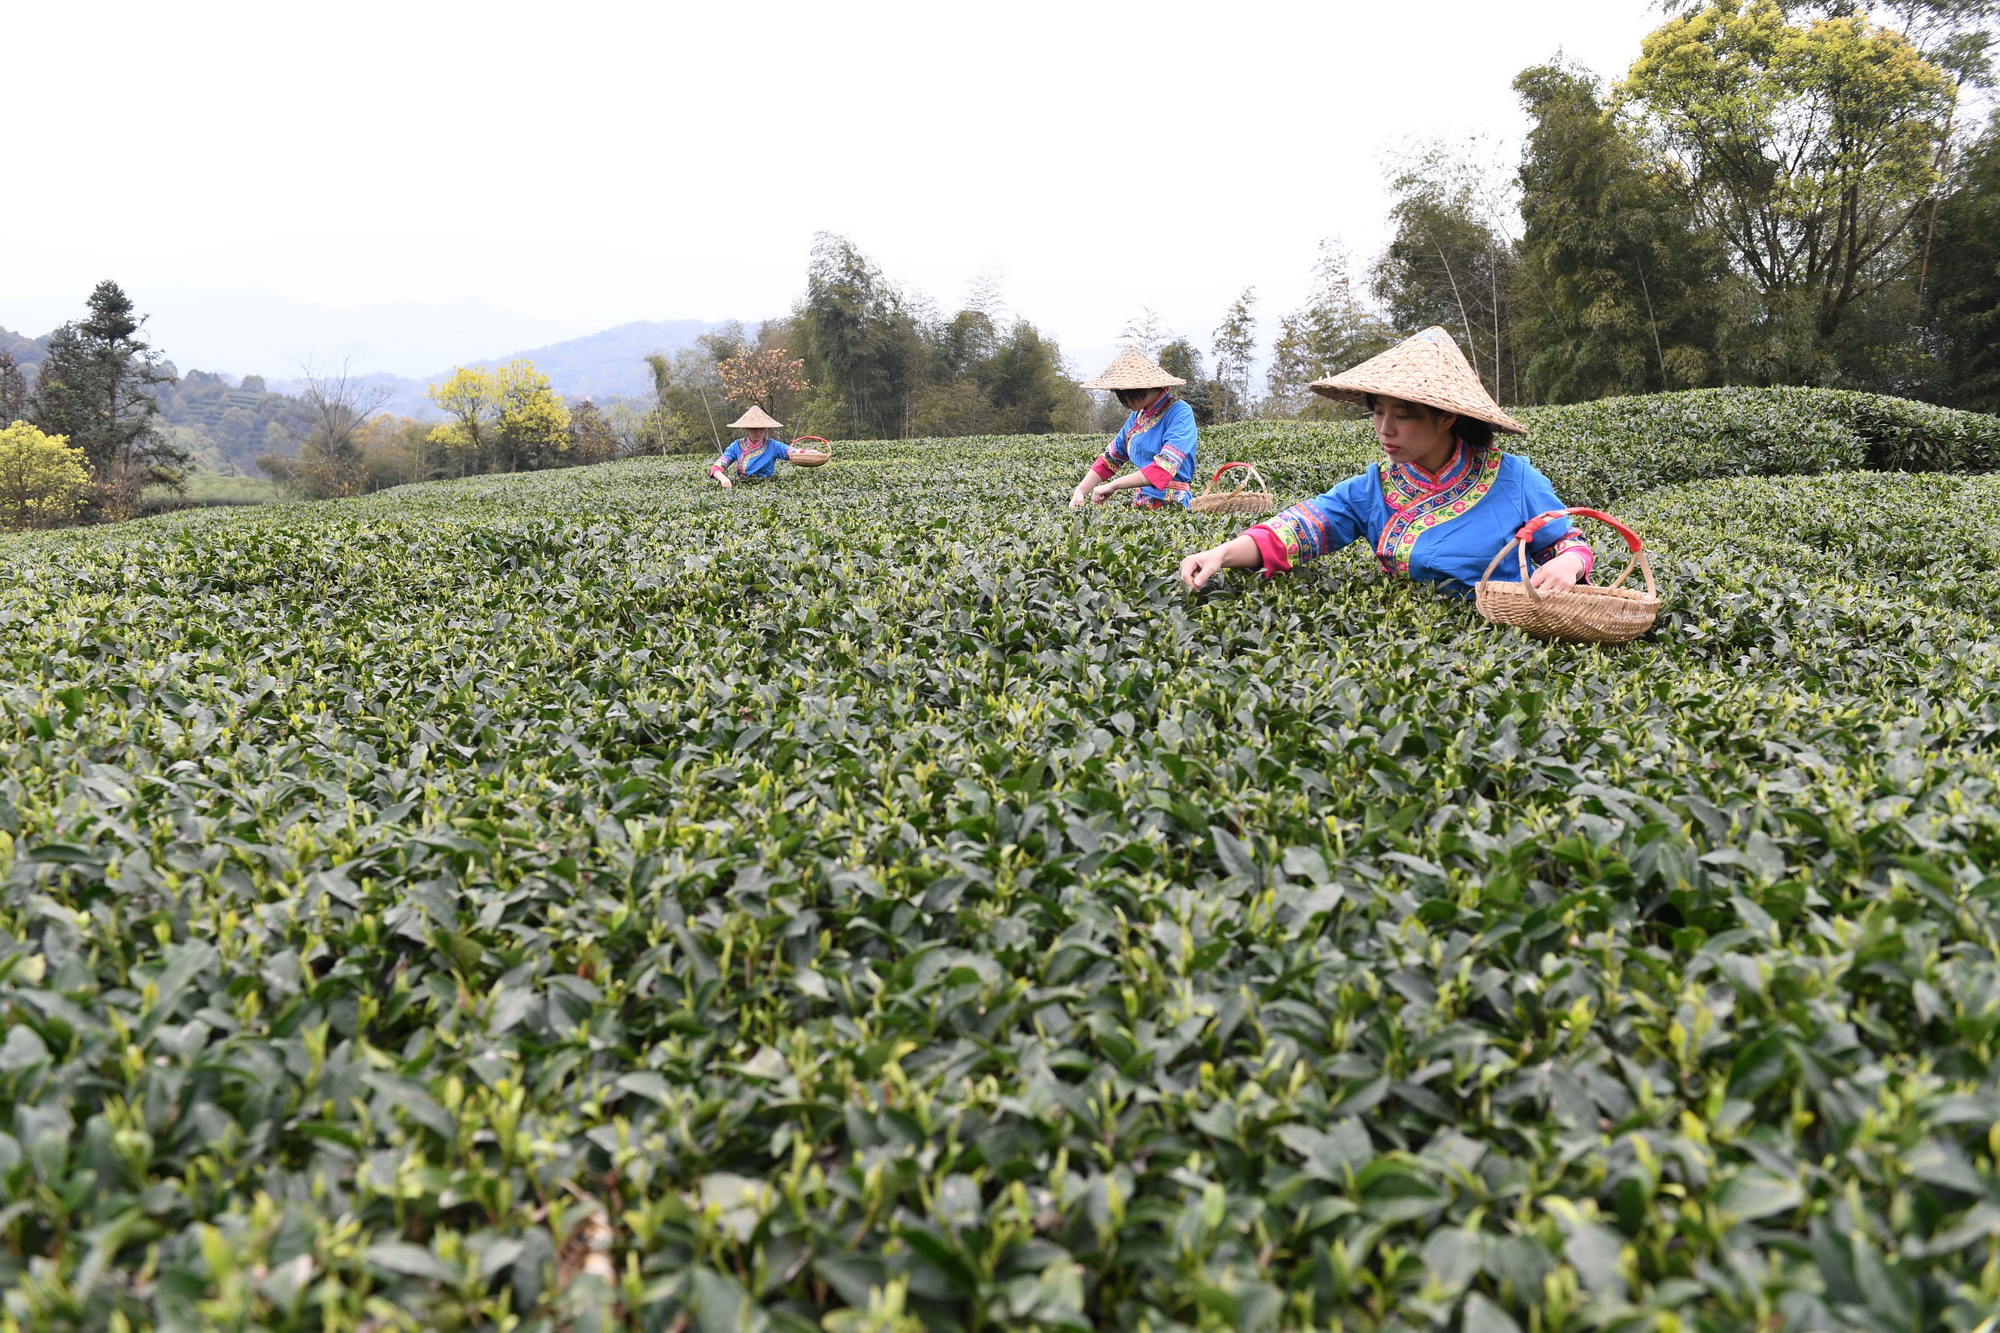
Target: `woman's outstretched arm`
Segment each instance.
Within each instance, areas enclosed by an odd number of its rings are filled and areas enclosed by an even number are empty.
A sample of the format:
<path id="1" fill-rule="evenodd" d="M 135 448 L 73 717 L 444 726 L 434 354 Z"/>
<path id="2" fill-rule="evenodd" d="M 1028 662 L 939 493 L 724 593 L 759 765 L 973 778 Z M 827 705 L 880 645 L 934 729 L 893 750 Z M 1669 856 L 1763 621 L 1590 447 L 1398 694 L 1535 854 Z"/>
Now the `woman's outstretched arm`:
<path id="1" fill-rule="evenodd" d="M 1070 506 L 1078 509 L 1094 502 L 1103 504 L 1117 491 L 1136 488 L 1149 484 L 1143 471 L 1137 471 L 1114 478 L 1116 468 L 1106 457 L 1100 457 L 1087 468 L 1072 495 Z"/>
<path id="2" fill-rule="evenodd" d="M 1265 561 L 1256 540 L 1246 533 L 1213 548 L 1199 552 L 1184 559 L 1179 568 L 1179 578 L 1188 589 L 1200 589 L 1222 568 L 1259 568 Z"/>
<path id="3" fill-rule="evenodd" d="M 1094 487 L 1090 492 L 1091 498 L 1100 504 L 1105 503 L 1115 492 L 1142 487 L 1150 483 L 1144 471 L 1134 471 L 1104 482 Z"/>
<path id="4" fill-rule="evenodd" d="M 1102 481 L 1113 475 L 1104 459 L 1100 457 L 1086 468 L 1071 497 L 1070 507 L 1081 508 L 1091 503 L 1093 489 Z"/>
<path id="5" fill-rule="evenodd" d="M 713 462 L 709 470 L 712 477 L 716 479 L 724 489 L 732 488 L 732 483 L 727 474 L 727 468 L 741 457 L 741 448 L 739 443 L 732 441 Z"/>

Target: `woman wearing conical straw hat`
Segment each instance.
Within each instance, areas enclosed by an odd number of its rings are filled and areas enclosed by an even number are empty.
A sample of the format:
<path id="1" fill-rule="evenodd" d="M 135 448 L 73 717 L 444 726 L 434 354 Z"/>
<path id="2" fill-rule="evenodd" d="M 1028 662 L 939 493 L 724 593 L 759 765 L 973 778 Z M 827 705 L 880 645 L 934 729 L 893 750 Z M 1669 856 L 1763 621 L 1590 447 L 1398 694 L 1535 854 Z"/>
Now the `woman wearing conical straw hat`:
<path id="1" fill-rule="evenodd" d="M 1493 443 L 1494 431 L 1525 436 L 1526 429 L 1496 406 L 1445 329 L 1434 326 L 1347 372 L 1310 384 L 1314 392 L 1368 408 L 1385 458 L 1358 475 L 1217 547 L 1189 556 L 1180 565 L 1180 577 L 1188 588 L 1200 588 L 1221 568 L 1260 568 L 1268 578 L 1365 537 L 1385 573 L 1437 584 L 1440 591 L 1470 597 L 1493 555 L 1531 518 L 1564 507 L 1548 480 L 1526 458 L 1501 452 Z M 1565 517 L 1541 527 L 1530 545 L 1535 587 L 1570 587 L 1588 575 L 1594 555 Z M 1508 553 L 1495 577 L 1519 579 L 1515 554 Z"/>
<path id="2" fill-rule="evenodd" d="M 774 475 L 776 462 L 790 457 L 789 446 L 770 437 L 772 432 L 783 425 L 763 411 L 760 406 L 753 406 L 728 427 L 742 430 L 744 435 L 730 444 L 710 467 L 710 474 L 725 488 L 733 487 L 728 473 L 733 469 L 740 479 L 747 481 L 768 480 Z"/>
<path id="3" fill-rule="evenodd" d="M 1100 376 L 1083 384 L 1084 389 L 1111 389 L 1130 415 L 1102 454 L 1086 471 L 1072 495 L 1071 507 L 1104 502 L 1120 490 L 1137 489 L 1132 505 L 1138 508 L 1186 507 L 1191 501 L 1198 431 L 1192 409 L 1168 391 L 1187 382 L 1169 374 L 1135 348 L 1127 348 Z M 1121 477 L 1118 470 L 1129 461 L 1137 470 Z"/>

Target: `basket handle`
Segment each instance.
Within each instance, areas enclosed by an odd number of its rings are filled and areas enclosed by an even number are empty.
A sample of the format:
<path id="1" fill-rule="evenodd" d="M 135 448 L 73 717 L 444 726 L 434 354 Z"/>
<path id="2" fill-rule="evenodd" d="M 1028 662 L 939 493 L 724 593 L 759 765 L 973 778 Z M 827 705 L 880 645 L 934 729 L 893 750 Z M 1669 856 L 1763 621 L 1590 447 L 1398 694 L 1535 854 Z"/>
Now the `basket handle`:
<path id="1" fill-rule="evenodd" d="M 1642 551 L 1642 543 L 1635 531 L 1612 516 L 1596 509 L 1581 507 L 1569 507 L 1545 512 L 1533 518 L 1515 533 L 1517 540 L 1527 541 L 1543 526 L 1558 518 L 1573 516 L 1593 518 L 1611 527 L 1621 535 L 1630 551 L 1636 553 Z"/>
<path id="2" fill-rule="evenodd" d="M 1216 471 L 1203 491 L 1203 496 L 1214 492 L 1216 485 L 1224 474 L 1232 469 L 1245 469 L 1249 475 L 1235 488 L 1240 491 L 1248 490 L 1253 483 L 1260 488 L 1268 490 L 1268 486 L 1254 465 L 1246 462 L 1235 461 L 1226 463 Z"/>
<path id="3" fill-rule="evenodd" d="M 790 443 L 795 445 L 812 443 L 825 444 L 830 443 L 825 437 L 813 436 L 797 436 Z"/>
<path id="4" fill-rule="evenodd" d="M 1626 565 L 1608 587 L 1618 588 L 1632 572 L 1635 566 L 1641 570 L 1648 595 L 1657 598 L 1657 592 L 1649 561 L 1637 533 L 1622 522 L 1599 510 L 1581 507 L 1549 511 L 1536 516 L 1518 530 L 1512 542 L 1503 543 L 1490 562 L 1480 580 L 1482 584 L 1490 581 L 1495 569 L 1511 548 L 1517 550 L 1517 567 L 1522 587 L 1535 602 L 1543 601 L 1544 595 L 1531 584 L 1529 575 L 1530 559 L 1529 542 L 1535 532 L 1555 518 L 1570 516 L 1594 518 L 1613 528 L 1621 535 L 1632 554 Z"/>

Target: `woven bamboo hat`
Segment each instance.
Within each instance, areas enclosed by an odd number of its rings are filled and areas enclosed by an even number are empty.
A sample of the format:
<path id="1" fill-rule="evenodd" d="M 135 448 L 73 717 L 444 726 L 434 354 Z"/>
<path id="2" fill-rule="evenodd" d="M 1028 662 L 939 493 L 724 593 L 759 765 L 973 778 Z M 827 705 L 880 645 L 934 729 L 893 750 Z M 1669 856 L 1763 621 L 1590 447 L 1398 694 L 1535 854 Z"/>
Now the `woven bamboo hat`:
<path id="1" fill-rule="evenodd" d="M 1186 380 L 1170 375 L 1135 347 L 1129 345 L 1099 377 L 1081 384 L 1084 389 L 1121 390 L 1185 386 Z"/>
<path id="2" fill-rule="evenodd" d="M 1508 434 L 1526 435 L 1526 428 L 1502 411 L 1490 396 L 1449 333 L 1443 327 L 1433 326 L 1344 373 L 1310 383 L 1310 389 L 1324 396 L 1366 407 L 1368 394 L 1393 397 L 1481 420 Z"/>
<path id="3" fill-rule="evenodd" d="M 783 423 L 776 420 L 762 410 L 760 406 L 753 405 L 738 419 L 728 424 L 730 429 L 746 428 L 755 428 L 774 429 L 781 428 Z"/>

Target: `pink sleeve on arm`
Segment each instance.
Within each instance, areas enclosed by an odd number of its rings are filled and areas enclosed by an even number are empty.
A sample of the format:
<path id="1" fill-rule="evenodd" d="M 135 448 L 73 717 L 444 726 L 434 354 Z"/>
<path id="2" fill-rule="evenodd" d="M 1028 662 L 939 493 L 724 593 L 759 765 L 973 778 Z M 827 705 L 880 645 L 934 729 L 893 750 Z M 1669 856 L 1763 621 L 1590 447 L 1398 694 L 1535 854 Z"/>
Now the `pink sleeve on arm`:
<path id="1" fill-rule="evenodd" d="M 1250 536 L 1256 544 L 1262 557 L 1264 565 L 1263 575 L 1267 578 L 1282 572 L 1289 572 L 1292 567 L 1283 543 L 1268 525 L 1259 524 L 1249 529 L 1245 535 Z"/>
<path id="2" fill-rule="evenodd" d="M 1107 480 L 1113 478 L 1116 474 L 1116 468 L 1108 459 L 1101 455 L 1091 464 L 1091 471 L 1101 478 Z"/>
<path id="3" fill-rule="evenodd" d="M 1174 479 L 1171 473 L 1154 462 L 1140 469 L 1141 474 L 1146 477 L 1147 481 L 1154 487 L 1164 489 L 1171 485 Z"/>
<path id="4" fill-rule="evenodd" d="M 1575 535 L 1569 535 L 1555 542 L 1539 556 L 1533 558 L 1536 565 L 1545 565 L 1560 556 L 1574 552 L 1581 555 L 1583 559 L 1582 576 L 1587 579 L 1594 568 L 1595 552 L 1589 542 Z"/>

